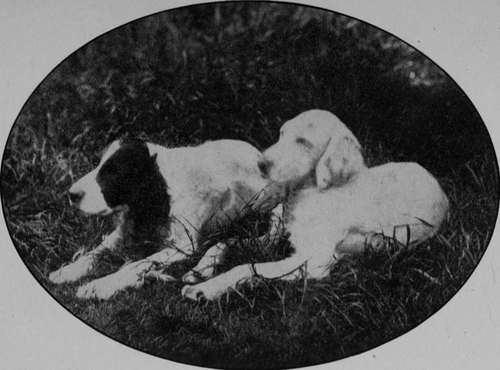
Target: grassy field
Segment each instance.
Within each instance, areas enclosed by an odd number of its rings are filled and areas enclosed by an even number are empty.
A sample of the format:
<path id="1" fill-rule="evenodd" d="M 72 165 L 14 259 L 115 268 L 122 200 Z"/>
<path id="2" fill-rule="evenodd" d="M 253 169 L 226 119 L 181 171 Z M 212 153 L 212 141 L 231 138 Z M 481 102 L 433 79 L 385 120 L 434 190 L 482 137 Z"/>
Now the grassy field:
<path id="1" fill-rule="evenodd" d="M 293 367 L 335 360 L 376 346 L 398 336 L 422 322 L 448 301 L 470 276 L 488 245 L 498 208 L 498 170 L 490 138 L 476 110 L 453 81 L 421 54 L 388 34 L 357 21 L 330 13 L 290 5 L 230 3 L 193 7 L 156 15 L 110 32 L 75 52 L 47 77 L 24 106 L 12 130 L 3 159 L 1 183 L 4 212 L 10 232 L 19 253 L 35 277 L 52 295 L 75 315 L 102 332 L 126 344 L 155 355 L 192 364 L 226 368 L 260 368 Z M 92 168 L 105 144 L 118 136 L 132 135 L 172 146 L 197 144 L 209 139 L 232 138 L 246 140 L 262 150 L 275 141 L 282 121 L 310 108 L 328 109 L 338 115 L 361 140 L 369 164 L 406 160 L 417 161 L 436 175 L 451 200 L 451 215 L 441 234 L 413 251 L 389 246 L 386 251 L 342 259 L 333 267 L 329 280 L 292 283 L 259 281 L 239 294 L 232 293 L 213 303 L 194 303 L 180 298 L 181 283 L 152 283 L 138 291 L 127 291 L 106 302 L 76 300 L 74 296 L 78 284 L 55 286 L 46 281 L 47 274 L 69 260 L 80 247 L 90 248 L 98 244 L 103 234 L 110 230 L 110 219 L 82 216 L 68 206 L 65 193 L 71 182 Z M 235 245 L 221 271 L 243 262 L 279 259 L 288 252 L 286 239 L 273 249 L 264 251 Z M 115 269 L 141 250 L 133 249 L 105 256 L 94 277 Z M 178 277 L 193 261 L 173 268 Z M 239 230 L 253 230 L 245 224 Z"/>

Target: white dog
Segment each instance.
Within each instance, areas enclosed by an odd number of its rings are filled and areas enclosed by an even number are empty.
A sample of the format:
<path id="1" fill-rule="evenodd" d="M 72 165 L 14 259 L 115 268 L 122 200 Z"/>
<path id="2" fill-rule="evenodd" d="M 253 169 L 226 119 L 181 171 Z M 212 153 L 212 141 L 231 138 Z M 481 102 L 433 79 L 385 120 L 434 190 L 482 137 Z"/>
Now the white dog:
<path id="1" fill-rule="evenodd" d="M 358 253 L 370 245 L 376 248 L 382 246 L 384 236 L 393 237 L 403 245 L 416 245 L 433 236 L 438 230 L 448 212 L 448 199 L 434 177 L 417 163 L 390 163 L 367 169 L 362 156 L 360 145 L 350 130 L 335 116 L 327 111 L 311 110 L 299 115 L 282 126 L 279 141 L 264 152 L 264 158 L 259 164 L 262 172 L 279 185 L 297 190 L 291 198 L 285 211 L 285 226 L 290 235 L 290 242 L 295 251 L 293 255 L 281 261 L 241 265 L 210 280 L 194 285 L 186 285 L 182 290 L 183 295 L 192 299 L 215 299 L 228 290 L 257 276 L 272 279 L 296 279 L 301 277 L 319 279 L 328 276 L 331 264 L 344 254 Z"/>
<path id="2" fill-rule="evenodd" d="M 85 213 L 102 215 L 117 214 L 117 227 L 110 235 L 106 236 L 98 247 L 86 253 L 76 254 L 73 262 L 51 273 L 48 279 L 54 283 L 73 282 L 87 275 L 92 271 L 101 252 L 115 248 L 134 239 L 141 242 L 152 242 L 161 246 L 158 252 L 145 259 L 125 265 L 114 273 L 92 281 L 80 287 L 77 292 L 78 297 L 107 299 L 115 293 L 128 287 L 140 287 L 147 276 L 167 280 L 174 278 L 159 271 L 173 262 L 185 259 L 198 249 L 203 236 L 215 229 L 243 216 L 248 210 L 250 205 L 265 189 L 269 182 L 262 176 L 257 164 L 262 154 L 251 145 L 241 141 L 223 140 L 208 142 L 199 146 L 169 149 L 162 146 L 131 139 L 114 141 L 107 149 L 95 169 L 73 184 L 69 192 L 71 203 Z M 225 244 L 218 244 L 209 249 L 198 265 L 183 277 L 184 282 L 197 282 L 197 275 L 208 279 L 214 272 L 214 265 L 222 262 L 226 248 Z M 260 203 L 259 208 L 264 209 L 266 204 Z"/>

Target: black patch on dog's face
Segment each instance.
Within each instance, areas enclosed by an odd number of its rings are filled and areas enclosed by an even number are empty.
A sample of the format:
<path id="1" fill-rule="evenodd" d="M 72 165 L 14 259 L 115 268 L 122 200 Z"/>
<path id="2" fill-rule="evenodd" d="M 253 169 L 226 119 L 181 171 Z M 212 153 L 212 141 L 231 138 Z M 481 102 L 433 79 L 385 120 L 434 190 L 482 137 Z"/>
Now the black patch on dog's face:
<path id="1" fill-rule="evenodd" d="M 111 208 L 121 205 L 129 204 L 133 199 L 137 190 L 142 187 L 141 185 L 148 176 L 155 171 L 155 167 L 154 158 L 150 157 L 148 148 L 145 143 L 138 140 L 127 139 L 121 142 L 119 149 L 109 157 L 101 167 L 97 175 L 97 181 L 107 204 Z"/>
<path id="2" fill-rule="evenodd" d="M 110 208 L 125 205 L 129 206 L 130 215 L 134 220 L 135 226 L 142 229 L 141 225 L 151 227 L 165 221 L 168 216 L 170 207 L 166 181 L 159 171 L 156 161 L 156 155 L 151 156 L 146 143 L 135 139 L 126 139 L 121 142 L 119 148 L 102 165 L 97 174 L 96 180 L 100 187 L 104 198 Z"/>

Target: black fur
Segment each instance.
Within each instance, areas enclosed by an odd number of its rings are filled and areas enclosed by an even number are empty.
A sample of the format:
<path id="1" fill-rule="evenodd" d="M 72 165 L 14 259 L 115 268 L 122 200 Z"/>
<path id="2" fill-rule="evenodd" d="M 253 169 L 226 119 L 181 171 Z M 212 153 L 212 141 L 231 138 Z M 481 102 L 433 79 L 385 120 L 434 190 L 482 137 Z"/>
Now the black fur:
<path id="1" fill-rule="evenodd" d="M 101 167 L 97 175 L 97 180 L 106 202 L 110 208 L 123 205 L 127 205 L 129 209 L 128 214 L 134 226 L 134 232 L 139 237 L 145 236 L 147 240 L 151 240 L 152 234 L 158 226 L 166 226 L 170 209 L 170 201 L 165 180 L 159 171 L 156 161 L 156 156 L 151 156 L 146 144 L 142 141 L 135 139 L 126 139 L 121 142 L 120 148 L 112 155 L 106 161 Z"/>

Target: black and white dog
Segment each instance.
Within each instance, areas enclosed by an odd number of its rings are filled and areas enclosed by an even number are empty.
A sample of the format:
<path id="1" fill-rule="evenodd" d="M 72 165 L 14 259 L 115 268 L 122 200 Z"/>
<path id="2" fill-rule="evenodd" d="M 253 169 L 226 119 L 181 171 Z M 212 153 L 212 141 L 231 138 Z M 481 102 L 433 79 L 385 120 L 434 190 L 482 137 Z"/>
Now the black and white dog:
<path id="1" fill-rule="evenodd" d="M 107 299 L 117 292 L 129 287 L 140 287 L 146 277 L 151 276 L 167 281 L 174 278 L 160 271 L 171 263 L 185 259 L 198 249 L 205 234 L 244 215 L 250 209 L 248 205 L 257 202 L 260 210 L 270 210 L 276 201 L 272 195 L 263 196 L 269 183 L 262 176 L 258 166 L 262 153 L 246 142 L 231 140 L 211 141 L 195 147 L 168 148 L 134 139 L 116 140 L 109 145 L 96 168 L 72 185 L 69 191 L 70 202 L 84 213 L 102 215 L 116 214 L 118 220 L 115 230 L 104 238 L 101 244 L 92 250 L 74 257 L 74 261 L 51 273 L 48 279 L 54 283 L 73 282 L 89 274 L 95 266 L 99 254 L 105 250 L 112 250 L 134 238 L 150 241 L 160 246 L 157 252 L 146 258 L 125 265 L 116 272 L 85 284 L 77 290 L 77 297 Z M 226 250 L 226 244 L 219 243 L 209 248 L 196 267 L 183 276 L 183 280 L 190 283 L 196 282 L 198 277 L 209 278 L 214 274 L 214 265 L 221 262 Z"/>

